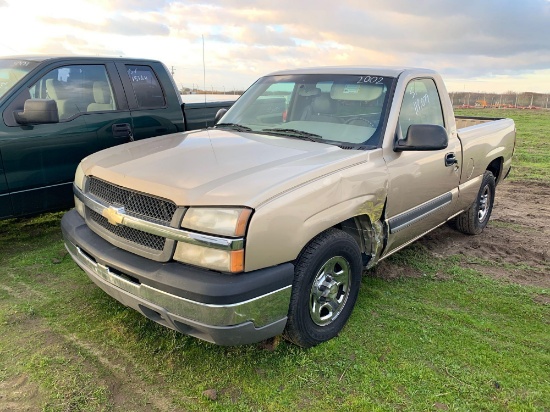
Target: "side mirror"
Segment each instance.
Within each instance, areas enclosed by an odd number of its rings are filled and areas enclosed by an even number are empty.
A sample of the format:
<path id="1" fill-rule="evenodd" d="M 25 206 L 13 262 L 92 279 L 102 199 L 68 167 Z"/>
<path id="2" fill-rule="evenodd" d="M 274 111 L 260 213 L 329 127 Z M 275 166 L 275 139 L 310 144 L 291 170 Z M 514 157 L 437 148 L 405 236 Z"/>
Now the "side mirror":
<path id="1" fill-rule="evenodd" d="M 214 122 L 216 125 L 223 116 L 224 116 L 227 111 L 227 109 L 225 108 L 219 109 L 215 116 Z"/>
<path id="2" fill-rule="evenodd" d="M 34 124 L 57 123 L 59 122 L 59 117 L 57 104 L 54 100 L 48 99 L 29 99 L 24 102 L 24 111 L 15 111 L 14 114 L 15 121 L 19 124 L 23 125 Z"/>
<path id="3" fill-rule="evenodd" d="M 448 145 L 448 138 L 447 131 L 442 126 L 425 124 L 414 124 L 409 126 L 407 133 L 406 138 L 397 140 L 394 146 L 394 152 L 409 151 L 432 151 L 445 149 Z"/>

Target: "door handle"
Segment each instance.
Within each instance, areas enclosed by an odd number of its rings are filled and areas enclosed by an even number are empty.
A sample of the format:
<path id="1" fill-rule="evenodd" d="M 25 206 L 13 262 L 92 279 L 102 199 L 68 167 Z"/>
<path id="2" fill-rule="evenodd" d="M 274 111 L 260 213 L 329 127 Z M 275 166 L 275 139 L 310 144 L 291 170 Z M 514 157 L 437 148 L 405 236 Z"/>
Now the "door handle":
<path id="1" fill-rule="evenodd" d="M 445 166 L 448 167 L 459 164 L 458 163 L 458 161 L 455 155 L 455 153 L 451 152 L 452 153 L 447 153 L 445 156 Z"/>
<path id="2" fill-rule="evenodd" d="M 128 123 L 121 123 L 119 124 L 114 124 L 112 125 L 112 129 L 113 137 L 118 138 L 126 138 L 130 140 L 128 141 L 133 141 L 133 135 L 131 125 Z"/>

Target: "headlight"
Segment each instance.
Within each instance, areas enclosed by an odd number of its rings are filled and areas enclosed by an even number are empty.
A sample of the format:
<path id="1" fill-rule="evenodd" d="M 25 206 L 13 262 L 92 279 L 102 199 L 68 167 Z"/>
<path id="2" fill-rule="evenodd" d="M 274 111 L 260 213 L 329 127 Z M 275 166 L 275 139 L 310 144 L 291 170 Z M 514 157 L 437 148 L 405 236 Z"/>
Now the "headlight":
<path id="1" fill-rule="evenodd" d="M 83 202 L 79 200 L 76 196 L 74 196 L 75 208 L 82 218 L 85 218 L 85 206 Z"/>
<path id="2" fill-rule="evenodd" d="M 244 271 L 244 249 L 233 251 L 221 250 L 182 242 L 178 242 L 174 255 L 174 259 L 181 262 L 197 266 L 224 272 L 238 273 Z"/>
<path id="3" fill-rule="evenodd" d="M 188 229 L 211 234 L 234 237 L 240 237 L 245 235 L 248 222 L 253 210 L 246 208 L 190 208 L 185 215 L 182 223 L 182 227 Z"/>
<path id="4" fill-rule="evenodd" d="M 244 207 L 236 208 L 230 208 L 190 207 L 184 217 L 181 226 L 186 229 L 218 236 L 231 237 L 244 237 L 253 210 Z M 174 255 L 174 259 L 181 262 L 224 272 L 236 273 L 244 271 L 244 249 L 232 250 L 224 250 L 204 245 L 197 245 L 178 241 Z"/>
<path id="5" fill-rule="evenodd" d="M 74 181 L 75 185 L 81 190 L 83 190 L 84 182 L 85 175 L 82 169 L 81 164 L 79 164 L 76 170 Z M 83 203 L 75 196 L 74 199 L 75 204 L 75 208 L 80 215 L 84 218 L 85 216 L 85 207 Z"/>
<path id="6" fill-rule="evenodd" d="M 74 182 L 77 187 L 81 190 L 83 190 L 84 181 L 85 175 L 83 170 L 81 164 L 79 164 L 76 170 L 75 175 Z"/>

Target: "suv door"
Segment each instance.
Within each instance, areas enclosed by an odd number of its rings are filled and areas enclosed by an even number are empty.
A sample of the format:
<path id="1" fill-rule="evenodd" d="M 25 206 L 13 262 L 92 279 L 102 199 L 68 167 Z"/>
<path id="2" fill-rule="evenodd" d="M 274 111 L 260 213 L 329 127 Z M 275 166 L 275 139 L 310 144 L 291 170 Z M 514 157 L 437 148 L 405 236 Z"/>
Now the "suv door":
<path id="1" fill-rule="evenodd" d="M 7 184 L 5 177 L 5 174 L 2 161 L 2 156 L 0 152 L 0 218 L 6 217 L 12 215 L 12 210 L 11 201 Z"/>
<path id="2" fill-rule="evenodd" d="M 126 92 L 133 122 L 133 132 L 135 140 L 184 131 L 183 114 L 181 107 L 181 102 L 177 94 L 177 90 L 167 70 L 161 63 L 153 62 L 146 64 L 142 62 L 136 63 L 129 62 L 127 63 L 117 63 L 117 67 Z"/>
<path id="3" fill-rule="evenodd" d="M 102 148 L 98 141 L 98 133 L 110 133 L 109 126 L 113 121 L 109 114 L 116 113 L 117 121 L 124 122 L 120 117 L 126 117 L 126 122 L 130 123 L 130 118 L 117 74 L 113 64 L 95 62 L 88 64 L 82 64 L 82 60 L 72 64 L 68 63 L 53 65 L 29 81 L 6 109 L 3 117 L 7 126 L 13 131 L 8 133 L 9 140 L 4 143 L 2 150 L 7 184 L 11 193 L 14 215 L 21 215 L 72 206 L 73 202 L 72 185 L 76 168 L 81 159 Z M 29 98 L 34 99 L 51 99 L 56 102 L 59 114 L 59 123 L 43 124 L 21 125 L 15 122 L 12 112 L 23 109 L 24 101 Z"/>

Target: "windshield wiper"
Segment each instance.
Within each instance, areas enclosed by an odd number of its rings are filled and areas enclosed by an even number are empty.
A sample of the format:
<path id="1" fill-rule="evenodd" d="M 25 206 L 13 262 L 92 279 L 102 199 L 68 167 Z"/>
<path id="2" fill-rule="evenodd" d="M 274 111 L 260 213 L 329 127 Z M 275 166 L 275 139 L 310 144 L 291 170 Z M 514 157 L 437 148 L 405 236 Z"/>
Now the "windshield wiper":
<path id="1" fill-rule="evenodd" d="M 242 132 L 248 132 L 252 131 L 252 129 L 246 126 L 234 123 L 219 123 L 215 125 L 216 129 L 218 127 L 232 128 L 231 129 Z"/>
<path id="2" fill-rule="evenodd" d="M 267 132 L 273 134 L 277 134 L 286 136 L 296 138 L 317 142 L 317 139 L 322 139 L 322 136 L 312 133 L 295 129 L 281 128 L 273 128 L 271 129 L 262 129 L 261 132 Z"/>

